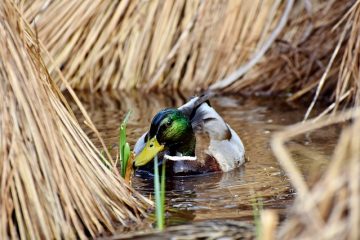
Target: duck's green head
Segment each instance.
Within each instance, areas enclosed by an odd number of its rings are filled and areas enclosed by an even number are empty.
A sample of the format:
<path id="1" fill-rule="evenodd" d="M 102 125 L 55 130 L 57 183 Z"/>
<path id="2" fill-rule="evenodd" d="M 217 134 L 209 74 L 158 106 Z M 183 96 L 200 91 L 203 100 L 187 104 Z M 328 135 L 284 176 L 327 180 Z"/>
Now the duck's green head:
<path id="1" fill-rule="evenodd" d="M 152 121 L 150 129 L 145 139 L 146 143 L 144 148 L 135 158 L 135 165 L 136 167 L 145 165 L 149 162 L 159 153 L 165 150 L 169 150 L 171 154 L 180 153 L 184 155 L 190 156 L 194 156 L 195 143 L 195 139 L 193 131 L 191 124 L 189 120 L 182 112 L 177 109 L 169 108 L 170 109 L 165 109 L 156 114 Z"/>

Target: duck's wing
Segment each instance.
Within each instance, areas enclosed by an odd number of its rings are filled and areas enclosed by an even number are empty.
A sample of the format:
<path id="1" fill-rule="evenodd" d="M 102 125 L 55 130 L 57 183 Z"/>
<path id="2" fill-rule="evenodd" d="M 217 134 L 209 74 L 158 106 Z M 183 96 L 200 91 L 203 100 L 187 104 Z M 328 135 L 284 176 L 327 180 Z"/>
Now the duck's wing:
<path id="1" fill-rule="evenodd" d="M 211 93 L 206 93 L 199 96 L 196 96 L 192 98 L 186 103 L 178 108 L 181 112 L 191 120 L 194 116 L 199 107 L 204 103 L 207 103 L 210 107 L 210 103 L 209 99 L 215 94 Z"/>
<path id="2" fill-rule="evenodd" d="M 190 120 L 194 131 L 197 137 L 197 141 L 202 140 L 208 141 L 207 146 L 209 147 L 203 152 L 215 158 L 224 172 L 229 171 L 240 165 L 244 162 L 244 156 L 245 152 L 243 144 L 236 132 L 231 128 L 209 103 L 209 98 L 212 96 L 206 95 L 205 96 L 195 97 L 178 109 L 191 119 Z"/>
<path id="3" fill-rule="evenodd" d="M 214 94 L 208 93 L 192 99 L 182 106 L 178 108 L 180 111 L 190 119 L 193 129 L 195 133 L 207 133 L 211 139 L 216 140 L 229 140 L 231 137 L 231 132 L 228 126 L 220 115 L 211 106 L 209 100 Z"/>

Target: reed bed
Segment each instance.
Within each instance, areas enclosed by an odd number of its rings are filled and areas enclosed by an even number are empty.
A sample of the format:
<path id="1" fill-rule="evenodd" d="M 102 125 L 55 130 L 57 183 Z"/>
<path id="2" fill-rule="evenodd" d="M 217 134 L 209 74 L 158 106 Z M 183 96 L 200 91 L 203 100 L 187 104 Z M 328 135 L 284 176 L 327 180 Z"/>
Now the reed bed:
<path id="1" fill-rule="evenodd" d="M 46 63 L 51 74 L 56 67 L 61 69 L 66 79 L 70 79 L 71 86 L 77 89 L 127 89 L 138 88 L 149 90 L 157 88 L 189 90 L 210 88 L 221 91 L 263 94 L 276 94 L 281 93 L 293 100 L 306 96 L 325 97 L 332 100 L 335 105 L 331 108 L 337 110 L 339 103 L 353 103 L 359 101 L 357 81 L 359 77 L 358 64 L 359 45 L 356 40 L 359 33 L 359 0 L 320 1 L 295 1 L 291 0 L 249 1 L 244 0 L 208 1 L 199 0 L 191 1 L 73 1 L 58 1 L 26 0 L 19 7 L 30 24 L 38 29 L 40 39 L 48 49 L 55 62 Z M 60 81 L 55 75 L 55 80 Z"/>
<path id="2" fill-rule="evenodd" d="M 318 121 L 311 120 L 304 123 L 300 123 L 289 127 L 285 130 L 275 135 L 272 142 L 272 148 L 277 158 L 289 177 L 297 192 L 297 197 L 286 219 L 276 231 L 276 224 L 266 219 L 276 219 L 273 214 L 265 213 L 265 217 L 263 223 L 267 235 L 262 239 L 274 239 L 270 236 L 275 236 L 279 239 L 360 239 L 360 233 L 360 143 L 358 134 L 360 130 L 360 109 L 356 108 L 336 115 L 324 118 Z M 341 124 L 347 126 L 342 132 L 330 163 L 325 172 L 320 176 L 316 176 L 318 180 L 313 183 L 307 184 L 302 173 L 298 170 L 289 150 L 286 147 L 285 143 L 300 134 L 309 134 L 317 129 L 334 124 Z"/>
<path id="3" fill-rule="evenodd" d="M 93 237 L 105 232 L 113 232 L 117 226 L 129 226 L 140 221 L 150 203 L 144 198 L 127 186 L 119 176 L 102 164 L 99 152 L 80 127 L 59 89 L 48 73 L 40 54 L 43 50 L 28 25 L 22 19 L 13 2 L 9 0 L 4 0 L 0 5 L 0 96 L 0 187 L 1 191 L 0 202 L 0 239 L 31 239 L 69 239 Z M 66 89 L 71 92 L 71 88 Z"/>
<path id="4" fill-rule="evenodd" d="M 1 238 L 51 238 L 95 236 L 104 231 L 113 232 L 116 224 L 127 225 L 131 222 L 137 222 L 149 203 L 125 184 L 116 171 L 111 171 L 102 164 L 100 154 L 80 128 L 60 90 L 66 89 L 76 97 L 72 89 L 106 90 L 111 89 L 165 89 L 196 90 L 209 88 L 215 91 L 266 94 L 281 94 L 291 101 L 305 98 L 309 105 L 305 120 L 312 116 L 312 110 L 319 99 L 330 100 L 329 107 L 315 119 L 290 127 L 274 137 L 272 144 L 274 152 L 297 190 L 298 196 L 287 219 L 277 231 L 273 220 L 263 228 L 282 239 L 306 238 L 335 239 L 358 239 L 360 222 L 359 158 L 360 152 L 358 133 L 360 129 L 359 104 L 360 98 L 359 85 L 360 45 L 358 40 L 360 32 L 360 0 L 314 1 L 275 0 L 173 1 L 99 1 L 87 0 L 81 1 L 5 0 L 0 3 L 0 88 L 1 128 L 0 133 Z M 346 125 L 327 171 L 311 186 L 307 186 L 284 143 L 295 136 L 331 124 L 343 122 L 347 119 Z M 328 116 L 344 107 L 355 107 L 349 112 Z M 89 118 L 85 117 L 91 129 L 96 131 Z M 268 219 L 276 219 L 275 215 L 267 214 Z"/>
<path id="5" fill-rule="evenodd" d="M 243 64 L 259 49 L 270 45 L 268 38 L 277 26 L 285 5 L 283 1 L 277 0 L 264 1 L 260 0 L 250 1 L 245 0 L 213 1 L 196 0 L 164 1 L 160 0 L 150 1 L 56 1 L 28 0 L 20 7 L 29 23 L 37 27 L 40 39 L 46 46 L 54 60 L 54 64 L 49 63 L 48 67 L 51 73 L 55 67 L 60 67 L 66 79 L 71 79 L 70 84 L 77 89 L 125 89 L 140 88 L 148 90 L 156 88 L 186 89 L 205 88 L 234 71 Z M 289 0 L 288 13 L 294 1 Z"/>
<path id="6" fill-rule="evenodd" d="M 311 77 L 310 66 L 307 71 L 309 83 L 300 86 L 301 89 L 288 100 L 296 99 L 311 91 L 315 94 L 305 115 L 305 121 L 309 116 L 316 102 L 320 97 L 326 95 L 332 100 L 332 104 L 321 114 L 310 120 L 291 126 L 274 136 L 272 142 L 272 148 L 277 158 L 289 177 L 298 195 L 286 219 L 278 228 L 274 222 L 277 218 L 276 214 L 269 212 L 263 213 L 264 239 L 360 239 L 360 233 L 360 144 L 359 140 L 360 120 L 359 97 L 359 33 L 360 1 L 352 2 L 333 1 L 332 6 L 343 13 L 329 22 L 324 14 L 323 21 L 329 23 L 328 27 L 318 29 L 318 34 L 313 41 L 318 41 L 319 45 L 303 42 L 315 55 L 319 51 L 325 51 L 323 55 L 329 63 L 323 67 L 323 71 L 318 71 L 321 76 Z M 303 175 L 296 166 L 295 162 L 286 146 L 286 142 L 301 134 L 311 135 L 311 132 L 335 124 L 344 127 L 328 167 L 324 173 L 313 177 L 318 181 L 306 183 Z M 346 111 L 338 111 L 343 101 L 345 107 L 351 107 Z M 290 75 L 285 75 L 279 72 L 278 76 L 286 79 Z M 275 84 L 277 82 L 269 82 L 269 86 Z M 283 82 L 292 84 L 289 79 Z M 333 46 L 327 44 L 334 40 Z M 300 66 L 307 66 L 300 61 Z M 311 90 L 316 87 L 316 92 Z M 284 59 L 284 65 L 288 59 Z M 312 83 L 311 78 L 316 79 Z"/>
<path id="7" fill-rule="evenodd" d="M 309 7 L 304 9 L 305 13 L 299 12 L 291 17 L 287 26 L 261 62 L 248 72 L 246 76 L 235 84 L 233 90 L 237 91 L 243 89 L 252 92 L 267 94 L 282 93 L 291 101 L 299 99 L 305 96 L 313 98 L 305 118 L 309 117 L 312 109 L 317 100 L 321 98 L 331 102 L 330 107 L 325 113 L 339 109 L 340 103 L 347 108 L 359 103 L 358 81 L 359 77 L 359 46 L 358 41 L 360 18 L 360 1 L 316 1 L 310 4 L 310 0 L 305 2 L 309 2 Z"/>

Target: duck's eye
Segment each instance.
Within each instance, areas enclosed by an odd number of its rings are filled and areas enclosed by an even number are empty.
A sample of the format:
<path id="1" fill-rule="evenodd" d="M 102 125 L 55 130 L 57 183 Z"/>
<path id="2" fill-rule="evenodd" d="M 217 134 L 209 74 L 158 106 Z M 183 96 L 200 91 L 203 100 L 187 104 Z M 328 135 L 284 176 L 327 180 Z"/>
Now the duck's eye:
<path id="1" fill-rule="evenodd" d="M 155 145 L 153 143 L 150 143 L 149 147 L 151 148 Z"/>
<path id="2" fill-rule="evenodd" d="M 167 127 L 171 126 L 172 122 L 171 120 L 170 120 L 166 122 L 166 125 Z"/>

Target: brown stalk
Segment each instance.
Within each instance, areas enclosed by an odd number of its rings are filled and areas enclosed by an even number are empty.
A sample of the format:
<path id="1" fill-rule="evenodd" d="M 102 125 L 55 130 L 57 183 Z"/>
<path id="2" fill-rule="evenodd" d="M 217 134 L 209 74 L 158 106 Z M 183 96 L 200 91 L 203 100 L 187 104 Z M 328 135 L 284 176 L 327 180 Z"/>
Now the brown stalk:
<path id="1" fill-rule="evenodd" d="M 51 78 L 39 53 L 42 49 L 38 45 L 33 33 L 27 28 L 11 0 L 5 0 L 0 5 L 0 39 L 1 43 L 0 56 L 0 90 L 1 96 L 0 139 L 0 184 L 1 188 L 0 207 L 0 239 L 13 238 L 31 239 L 51 238 L 81 238 L 94 237 L 103 232 L 112 232 L 118 224 L 129 226 L 133 223 L 140 223 L 139 215 L 144 214 L 149 202 L 129 187 L 102 164 L 99 152 L 79 126 L 59 90 Z"/>
<path id="2" fill-rule="evenodd" d="M 356 108 L 345 112 L 339 113 L 334 116 L 327 116 L 315 121 L 311 120 L 291 126 L 282 132 L 275 135 L 272 141 L 272 148 L 276 156 L 299 194 L 292 207 L 288 217 L 280 226 L 277 237 L 280 239 L 306 239 L 310 238 L 329 239 L 357 239 L 360 235 L 358 228 L 360 221 L 360 208 L 359 201 L 360 197 L 359 176 L 360 167 L 359 163 L 360 149 L 360 142 L 358 138 L 358 131 L 360 131 L 360 109 Z M 317 129 L 334 124 L 342 123 L 351 119 L 354 120 L 352 124 L 343 130 L 337 146 L 334 152 L 333 157 L 327 169 L 320 179 L 310 187 L 302 180 L 301 174 L 295 165 L 295 161 L 291 156 L 284 144 L 288 141 L 300 134 L 308 133 Z"/>

